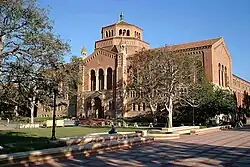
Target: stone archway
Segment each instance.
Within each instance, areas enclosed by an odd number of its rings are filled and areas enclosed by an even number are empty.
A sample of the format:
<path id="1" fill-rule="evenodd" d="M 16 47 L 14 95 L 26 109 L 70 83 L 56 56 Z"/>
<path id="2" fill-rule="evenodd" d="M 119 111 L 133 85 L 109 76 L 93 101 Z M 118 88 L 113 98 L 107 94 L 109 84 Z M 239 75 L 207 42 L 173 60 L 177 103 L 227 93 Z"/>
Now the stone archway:
<path id="1" fill-rule="evenodd" d="M 95 103 L 95 107 L 96 115 L 97 118 L 104 118 L 104 107 L 102 106 L 102 102 L 100 98 L 99 97 L 95 97 L 94 99 Z"/>

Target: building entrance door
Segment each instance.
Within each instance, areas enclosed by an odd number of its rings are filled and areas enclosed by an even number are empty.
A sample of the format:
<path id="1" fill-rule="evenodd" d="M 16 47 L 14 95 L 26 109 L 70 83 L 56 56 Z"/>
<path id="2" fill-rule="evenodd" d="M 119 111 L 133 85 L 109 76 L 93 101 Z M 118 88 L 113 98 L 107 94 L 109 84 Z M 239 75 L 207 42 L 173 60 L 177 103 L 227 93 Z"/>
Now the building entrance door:
<path id="1" fill-rule="evenodd" d="M 97 111 L 96 116 L 96 117 L 100 118 L 104 118 L 104 109 L 102 105 L 101 99 L 99 97 L 95 97 L 97 98 L 94 98 L 95 102 L 95 110 Z"/>

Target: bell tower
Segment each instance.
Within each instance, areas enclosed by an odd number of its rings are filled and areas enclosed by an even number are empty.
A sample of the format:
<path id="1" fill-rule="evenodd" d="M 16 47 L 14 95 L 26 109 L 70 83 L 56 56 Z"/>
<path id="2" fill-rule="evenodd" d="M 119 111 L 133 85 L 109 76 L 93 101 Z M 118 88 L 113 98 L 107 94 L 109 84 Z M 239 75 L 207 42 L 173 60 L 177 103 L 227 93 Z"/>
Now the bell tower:
<path id="1" fill-rule="evenodd" d="M 121 12 L 119 16 L 119 20 L 115 23 L 107 26 L 102 27 L 101 32 L 101 39 L 96 41 L 95 44 L 95 49 L 101 48 L 103 49 L 110 50 L 115 46 L 119 46 L 122 38 L 123 38 L 124 45 L 125 43 L 126 45 L 126 51 L 128 55 L 134 54 L 137 51 L 141 50 L 142 48 L 149 49 L 150 47 L 149 43 L 145 42 L 143 39 L 143 30 L 139 27 L 137 26 L 124 21 L 124 14 Z"/>

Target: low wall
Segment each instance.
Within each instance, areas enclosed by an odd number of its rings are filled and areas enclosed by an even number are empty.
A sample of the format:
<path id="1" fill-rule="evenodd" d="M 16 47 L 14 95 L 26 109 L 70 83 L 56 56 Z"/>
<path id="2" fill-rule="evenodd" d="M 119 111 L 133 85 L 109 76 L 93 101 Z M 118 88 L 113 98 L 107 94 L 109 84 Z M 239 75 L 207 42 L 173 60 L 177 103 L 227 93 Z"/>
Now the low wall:
<path id="1" fill-rule="evenodd" d="M 233 128 L 230 126 L 232 125 L 226 125 L 224 126 L 220 126 L 208 128 L 201 129 L 191 130 L 191 132 L 198 135 L 201 134 L 205 134 L 215 132 L 222 130 L 225 130 Z"/>
<path id="2" fill-rule="evenodd" d="M 110 135 L 102 137 L 88 136 L 90 137 L 82 137 L 66 138 L 60 138 L 59 141 L 66 141 L 67 145 L 74 145 L 81 144 L 81 145 L 93 142 L 104 142 L 114 140 L 120 140 L 132 138 L 138 137 L 142 137 L 143 136 L 139 133 L 131 133 L 131 132 L 128 134 L 120 134 Z"/>
<path id="3" fill-rule="evenodd" d="M 53 148 L 36 151 L 22 152 L 10 154 L 4 154 L 0 155 L 0 164 L 6 166 L 20 166 L 21 164 L 27 166 L 25 165 L 38 164 L 43 164 L 50 160 L 54 160 L 71 158 L 78 154 L 79 153 L 83 153 L 84 155 L 88 155 L 91 153 L 95 153 L 99 151 L 111 151 L 122 148 L 127 148 L 136 145 L 144 144 L 153 142 L 155 140 L 151 137 L 147 137 L 143 138 L 139 137 L 134 137 L 136 138 L 132 138 L 121 140 L 114 140 L 105 142 L 97 143 L 91 143 L 83 145 L 78 146 L 78 145 L 64 147 L 58 148 Z"/>
<path id="4" fill-rule="evenodd" d="M 56 120 L 55 124 L 56 124 L 57 127 L 64 127 L 64 120 Z M 52 127 L 53 125 L 53 120 L 47 120 L 46 123 L 46 127 Z"/>
<path id="5" fill-rule="evenodd" d="M 162 131 L 167 132 L 171 132 L 182 131 L 186 130 L 199 129 L 199 126 L 182 126 L 178 127 L 166 128 L 162 128 Z"/>

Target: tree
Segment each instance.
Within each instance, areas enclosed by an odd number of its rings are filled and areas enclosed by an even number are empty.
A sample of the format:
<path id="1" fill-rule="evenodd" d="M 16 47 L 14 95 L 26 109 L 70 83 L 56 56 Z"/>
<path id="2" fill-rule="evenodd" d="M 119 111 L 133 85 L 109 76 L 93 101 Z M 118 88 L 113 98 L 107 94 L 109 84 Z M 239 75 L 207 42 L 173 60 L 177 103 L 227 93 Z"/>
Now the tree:
<path id="1" fill-rule="evenodd" d="M 34 105 L 35 107 L 37 99 L 45 103 L 46 98 L 51 96 L 51 90 L 55 82 L 57 82 L 59 78 L 69 81 L 69 73 L 73 72 L 65 68 L 63 58 L 70 49 L 68 43 L 61 40 L 59 36 L 54 33 L 52 21 L 49 19 L 47 10 L 37 6 L 36 0 L 9 0 L 1 4 L 0 13 L 0 38 L 2 42 L 3 48 L 0 52 L 1 66 L 0 76 L 1 82 L 1 88 L 4 93 L 10 86 L 14 88 L 11 93 L 15 98 L 11 96 L 5 96 L 5 103 L 16 106 L 20 106 L 24 102 L 31 112 L 31 117 L 33 117 Z M 78 69 L 79 65 L 73 66 L 72 64 L 71 68 Z M 53 75 L 48 75 L 48 71 L 52 71 Z M 1 98 L 4 96 L 2 93 Z M 73 75 L 76 77 L 79 75 Z"/>
<path id="2" fill-rule="evenodd" d="M 158 106 L 160 102 L 161 96 L 161 94 L 157 93 L 159 90 L 159 84 L 158 80 L 160 79 L 159 71 L 156 67 L 161 64 L 160 60 L 161 54 L 162 53 L 155 50 L 144 50 L 129 58 L 129 79 L 127 87 L 127 91 L 131 91 L 135 92 L 137 96 L 133 99 L 134 101 L 139 103 L 143 102 L 147 104 L 151 111 L 153 116 L 155 115 Z"/>
<path id="3" fill-rule="evenodd" d="M 229 90 L 220 88 L 215 86 L 213 86 L 213 90 L 208 92 L 209 94 L 210 95 L 206 97 L 202 103 L 199 108 L 199 111 L 197 112 L 199 120 L 202 122 L 207 120 L 211 118 L 213 118 L 217 115 L 222 114 L 234 116 L 237 106 L 235 102 L 234 94 Z"/>
<path id="4" fill-rule="evenodd" d="M 243 100 L 243 108 L 248 109 L 250 109 L 250 95 L 249 97 L 248 92 L 244 91 L 243 97 L 244 95 Z"/>
<path id="5" fill-rule="evenodd" d="M 175 105 L 186 98 L 185 94 L 187 94 L 189 89 L 194 88 L 197 78 L 195 78 L 197 72 L 200 65 L 198 57 L 194 56 L 190 57 L 185 55 L 181 53 L 176 53 L 167 49 L 163 50 L 153 50 L 143 51 L 133 56 L 130 60 L 130 75 L 132 80 L 129 88 L 137 92 L 137 99 L 146 102 L 149 106 L 153 114 L 154 114 L 159 105 L 163 111 L 165 108 L 168 113 L 168 127 L 171 128 L 172 126 L 173 109 Z"/>

